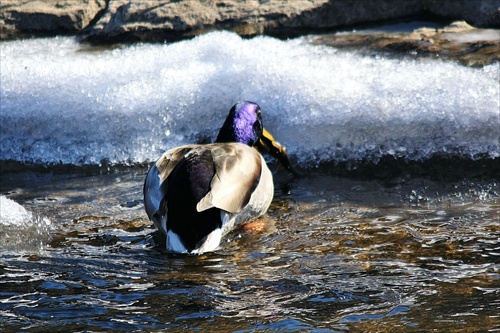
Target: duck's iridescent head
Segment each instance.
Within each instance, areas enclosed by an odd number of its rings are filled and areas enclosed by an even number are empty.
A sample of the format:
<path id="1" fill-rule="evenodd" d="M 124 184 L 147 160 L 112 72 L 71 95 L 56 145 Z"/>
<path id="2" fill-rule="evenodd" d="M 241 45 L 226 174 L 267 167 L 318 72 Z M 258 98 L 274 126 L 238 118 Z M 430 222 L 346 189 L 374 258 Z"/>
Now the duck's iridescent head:
<path id="1" fill-rule="evenodd" d="M 216 142 L 220 143 L 229 142 L 239 142 L 257 148 L 259 151 L 268 153 L 279 160 L 284 167 L 295 175 L 298 175 L 293 169 L 288 156 L 286 152 L 286 148 L 276 141 L 272 135 L 263 127 L 261 109 L 259 105 L 253 102 L 245 101 L 236 104 L 232 107 L 217 137 Z"/>
<path id="2" fill-rule="evenodd" d="M 231 109 L 217 137 L 216 142 L 239 142 L 250 146 L 254 146 L 260 138 L 263 131 L 262 118 L 260 106 L 252 102 L 245 101 L 235 104 Z"/>

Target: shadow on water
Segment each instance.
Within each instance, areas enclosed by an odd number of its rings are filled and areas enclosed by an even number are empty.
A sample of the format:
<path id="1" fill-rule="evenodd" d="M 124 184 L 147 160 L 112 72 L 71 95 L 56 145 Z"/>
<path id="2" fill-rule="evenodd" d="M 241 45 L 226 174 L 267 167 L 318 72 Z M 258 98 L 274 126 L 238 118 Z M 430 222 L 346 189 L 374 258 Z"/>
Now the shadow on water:
<path id="1" fill-rule="evenodd" d="M 426 178 L 407 178 L 391 181 L 342 178 L 320 173 L 294 180 L 280 172 L 276 173 L 275 199 L 261 230 L 251 233 L 240 230 L 233 233 L 220 251 L 199 256 L 187 256 L 164 253 L 152 224 L 147 221 L 142 204 L 142 185 L 144 170 L 106 174 L 84 175 L 27 173 L 2 183 L 2 192 L 28 209 L 49 218 L 52 226 L 47 235 L 40 235 L 44 246 L 34 249 L 24 247 L 23 242 L 16 243 L 0 255 L 0 323 L 4 331 L 159 331 L 163 330 L 252 332 L 257 331 L 285 331 L 357 332 L 376 331 L 398 332 L 434 330 L 445 332 L 486 331 L 499 329 L 499 240 L 500 185 L 494 181 L 437 181 Z"/>

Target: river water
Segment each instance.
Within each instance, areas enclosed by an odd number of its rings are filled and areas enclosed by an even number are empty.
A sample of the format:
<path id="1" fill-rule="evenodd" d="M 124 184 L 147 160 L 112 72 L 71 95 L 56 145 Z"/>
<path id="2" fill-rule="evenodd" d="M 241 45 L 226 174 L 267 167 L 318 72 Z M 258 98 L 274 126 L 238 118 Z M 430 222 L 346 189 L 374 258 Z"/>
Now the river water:
<path id="1" fill-rule="evenodd" d="M 311 44 L 307 38 L 284 41 L 263 37 L 246 40 L 228 32 L 215 32 L 184 42 L 160 45 L 141 44 L 101 49 L 79 45 L 71 37 L 1 42 L 1 135 L 0 159 L 3 163 L 0 203 L 0 332 L 89 331 L 336 332 L 500 332 L 500 184 L 498 174 L 469 171 L 447 178 L 446 170 L 494 166 L 499 157 L 499 64 L 474 69 L 434 59 L 359 54 Z M 161 239 L 143 211 L 142 186 L 148 165 L 166 149 L 184 143 L 212 140 L 232 103 L 242 99 L 254 100 L 263 107 L 264 124 L 287 148 L 302 177 L 294 178 L 271 162 L 275 180 L 275 197 L 268 213 L 253 230 L 236 230 L 217 252 L 192 257 L 164 252 Z M 441 174 L 413 174 L 409 168 L 417 165 L 426 168 L 439 155 Z M 371 166 L 369 176 L 351 173 L 367 163 Z M 403 163 L 392 176 L 394 164 L 380 163 L 389 157 Z"/>

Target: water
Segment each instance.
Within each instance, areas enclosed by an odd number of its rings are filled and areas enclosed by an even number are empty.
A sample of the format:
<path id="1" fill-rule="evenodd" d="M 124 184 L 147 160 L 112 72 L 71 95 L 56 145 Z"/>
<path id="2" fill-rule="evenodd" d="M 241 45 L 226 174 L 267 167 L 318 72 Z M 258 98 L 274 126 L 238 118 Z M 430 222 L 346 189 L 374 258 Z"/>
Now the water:
<path id="1" fill-rule="evenodd" d="M 295 180 L 280 172 L 276 174 L 276 196 L 262 230 L 254 232 L 236 231 L 218 252 L 196 256 L 164 254 L 158 236 L 142 211 L 141 192 L 144 171 L 87 176 L 46 175 L 38 179 L 33 189 L 33 175 L 24 175 L 15 188 L 9 184 L 11 198 L 23 203 L 26 209 L 51 218 L 50 238 L 43 223 L 34 223 L 42 232 L 25 234 L 27 226 L 19 226 L 18 233 L 43 240 L 43 246 L 33 249 L 21 244 L 3 251 L 0 260 L 0 322 L 5 331 L 38 331 L 44 329 L 67 331 L 156 331 L 160 330 L 211 331 L 312 331 L 316 329 L 327 332 L 394 331 L 398 332 L 435 330 L 445 332 L 486 331 L 500 328 L 499 308 L 500 204 L 498 183 L 465 181 L 441 183 L 417 178 L 389 186 L 378 181 L 362 181 L 315 174 L 312 178 Z"/>
<path id="2" fill-rule="evenodd" d="M 371 57 L 308 44 L 306 38 L 282 42 L 271 38 L 241 39 L 234 34 L 217 32 L 189 41 L 168 45 L 136 45 L 103 50 L 77 45 L 71 38 L 39 39 L 1 43 L 1 160 L 33 164 L 36 168 L 3 169 L 0 187 L 0 331 L 101 331 L 342 332 L 392 331 L 500 332 L 500 222 L 500 186 L 495 173 L 486 177 L 441 179 L 405 175 L 381 178 L 339 177 L 328 167 L 335 163 L 367 161 L 382 169 L 376 162 L 388 155 L 423 164 L 438 153 L 452 169 L 460 168 L 460 159 L 492 163 L 499 157 L 499 100 L 498 63 L 478 70 L 431 59 L 391 59 L 375 55 Z M 213 139 L 230 106 L 239 99 L 253 100 L 262 105 L 265 125 L 285 146 L 306 177 L 295 179 L 272 164 L 276 187 L 274 202 L 257 230 L 236 230 L 219 251 L 198 256 L 175 255 L 164 252 L 161 239 L 143 211 L 142 184 L 147 170 L 143 165 L 156 159 L 164 149 L 183 143 Z"/>

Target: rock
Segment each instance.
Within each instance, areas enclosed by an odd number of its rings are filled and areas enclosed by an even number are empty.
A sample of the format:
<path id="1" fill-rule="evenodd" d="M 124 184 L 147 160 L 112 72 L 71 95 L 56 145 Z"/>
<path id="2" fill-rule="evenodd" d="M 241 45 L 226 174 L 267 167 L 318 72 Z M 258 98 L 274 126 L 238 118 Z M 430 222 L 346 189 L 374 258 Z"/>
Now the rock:
<path id="1" fill-rule="evenodd" d="M 420 0 L 406 0 L 403 6 L 396 0 L 377 0 L 363 1 L 341 0 L 312 0 L 306 1 L 290 0 L 286 1 L 278 0 L 245 1 L 232 0 L 182 1 L 173 2 L 166 0 L 156 0 L 154 8 L 149 2 L 147 7 L 143 3 L 124 0 L 111 0 L 107 13 L 90 29 L 89 33 L 84 36 L 84 40 L 94 43 L 116 41 L 156 41 L 175 40 L 191 37 L 200 33 L 216 29 L 232 30 L 245 37 L 266 34 L 283 38 L 296 36 L 306 32 L 313 32 L 337 27 L 396 19 L 413 15 L 423 9 Z"/>
<path id="2" fill-rule="evenodd" d="M 77 1 L 71 0 L 38 1 L 26 0 L 2 0 L 0 7 L 0 38 L 3 39 L 32 36 L 64 34 L 75 34 L 83 29 L 95 19 L 97 18 L 100 12 L 106 8 L 106 0 L 81 0 Z"/>
<path id="3" fill-rule="evenodd" d="M 426 3 L 427 9 L 431 14 L 452 20 L 463 20 L 472 25 L 478 27 L 500 28 L 500 0 L 427 0 Z"/>
<path id="4" fill-rule="evenodd" d="M 127 0 L 34 0 L 3 0 L 0 6 L 0 38 L 5 39 L 33 35 L 80 34 L 82 40 L 94 43 L 104 43 L 146 41 L 162 42 L 188 38 L 204 32 L 216 29 L 224 29 L 233 30 L 243 36 L 251 36 L 266 34 L 285 38 L 304 34 L 357 25 L 370 24 L 432 15 L 447 19 L 460 19 L 477 26 L 500 27 L 500 0 L 335 0 L 162 0 L 135 1 Z"/>
<path id="5" fill-rule="evenodd" d="M 203 32 L 218 29 L 227 29 L 232 30 L 244 36 L 251 36 L 266 33 L 270 30 L 292 25 L 298 27 L 307 25 L 312 27 L 312 16 L 307 14 L 328 4 L 329 0 L 294 1 L 248 1 L 234 0 L 182 1 L 156 0 L 153 7 L 149 1 L 146 6 L 143 2 L 131 2 L 127 0 L 111 0 L 107 12 L 92 28 L 84 37 L 85 41 L 96 42 L 123 41 L 153 41 L 162 42 L 166 40 L 177 40 L 191 37 Z M 304 19 L 297 19 L 304 13 L 306 13 Z"/>
<path id="6" fill-rule="evenodd" d="M 325 34 L 313 39 L 311 43 L 333 46 L 339 48 L 355 49 L 366 54 L 370 54 L 374 52 L 386 52 L 397 53 L 410 56 L 427 57 L 437 57 L 455 60 L 467 66 L 480 67 L 500 60 L 500 29 L 479 29 L 471 26 L 464 21 L 460 21 L 443 28 L 422 28 L 416 29 L 409 33 L 405 32 L 385 32 L 369 30 L 348 34 Z"/>

